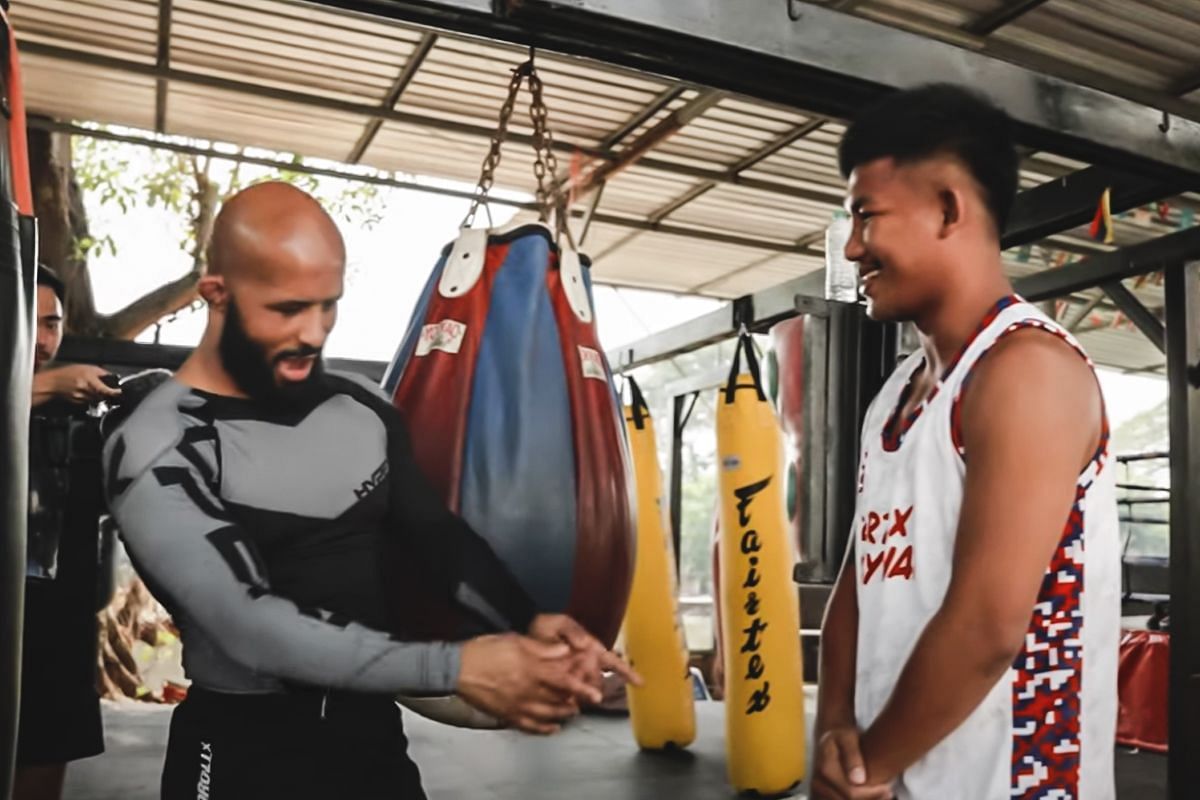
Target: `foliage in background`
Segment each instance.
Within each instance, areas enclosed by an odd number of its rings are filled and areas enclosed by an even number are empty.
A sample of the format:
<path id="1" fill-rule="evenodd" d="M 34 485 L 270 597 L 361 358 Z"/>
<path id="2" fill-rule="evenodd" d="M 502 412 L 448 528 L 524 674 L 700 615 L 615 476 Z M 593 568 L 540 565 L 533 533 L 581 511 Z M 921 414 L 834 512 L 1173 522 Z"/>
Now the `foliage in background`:
<path id="1" fill-rule="evenodd" d="M 283 156 L 278 167 L 243 164 L 235 160 L 239 150 L 228 158 L 189 154 L 78 135 L 57 145 L 68 149 L 69 165 L 65 175 L 43 174 L 65 180 L 64 208 L 39 209 L 39 214 L 47 213 L 70 217 L 70 224 L 49 227 L 72 241 L 45 251 L 63 253 L 62 262 L 50 265 L 59 270 L 68 286 L 68 330 L 73 333 L 130 340 L 160 320 L 197 302 L 196 285 L 206 268 L 206 250 L 220 203 L 246 186 L 266 181 L 284 181 L 297 186 L 319 199 L 334 217 L 348 224 L 370 228 L 381 220 L 385 197 L 376 185 L 351 178 L 318 177 L 294 168 L 302 163 L 299 156 Z M 82 197 L 96 198 L 102 206 L 114 206 L 124 216 L 135 216 L 149 209 L 162 209 L 181 220 L 184 233 L 178 247 L 190 257 L 191 267 L 182 275 L 163 275 L 163 283 L 118 311 L 107 315 L 97 312 L 87 271 L 88 260 L 104 255 L 119 256 L 121 244 L 110 232 L 90 229 Z"/>

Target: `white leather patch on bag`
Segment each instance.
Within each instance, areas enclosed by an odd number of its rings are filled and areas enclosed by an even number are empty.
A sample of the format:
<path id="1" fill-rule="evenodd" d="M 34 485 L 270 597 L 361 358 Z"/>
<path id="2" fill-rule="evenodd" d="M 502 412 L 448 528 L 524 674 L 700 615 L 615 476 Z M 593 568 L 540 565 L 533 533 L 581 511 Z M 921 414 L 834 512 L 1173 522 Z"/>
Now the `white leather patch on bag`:
<path id="1" fill-rule="evenodd" d="M 466 324 L 453 320 L 447 320 L 423 326 L 416 348 L 415 357 L 422 357 L 436 350 L 452 354 L 457 354 L 461 347 L 467 328 Z"/>
<path id="2" fill-rule="evenodd" d="M 605 370 L 603 360 L 600 353 L 593 349 L 583 346 L 578 346 L 580 356 L 582 373 L 585 378 L 589 378 L 607 382 L 608 378 Z"/>

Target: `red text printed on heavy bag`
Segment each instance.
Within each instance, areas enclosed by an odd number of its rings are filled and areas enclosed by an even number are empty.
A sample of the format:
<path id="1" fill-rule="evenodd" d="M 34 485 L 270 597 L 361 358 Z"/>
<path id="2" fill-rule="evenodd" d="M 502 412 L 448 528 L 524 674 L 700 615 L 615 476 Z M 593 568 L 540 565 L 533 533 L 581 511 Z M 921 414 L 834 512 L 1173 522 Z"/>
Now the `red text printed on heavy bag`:
<path id="1" fill-rule="evenodd" d="M 423 326 L 416 346 L 415 357 L 422 357 L 436 350 L 452 354 L 457 354 L 461 348 L 467 328 L 466 324 L 453 320 L 448 319 Z"/>

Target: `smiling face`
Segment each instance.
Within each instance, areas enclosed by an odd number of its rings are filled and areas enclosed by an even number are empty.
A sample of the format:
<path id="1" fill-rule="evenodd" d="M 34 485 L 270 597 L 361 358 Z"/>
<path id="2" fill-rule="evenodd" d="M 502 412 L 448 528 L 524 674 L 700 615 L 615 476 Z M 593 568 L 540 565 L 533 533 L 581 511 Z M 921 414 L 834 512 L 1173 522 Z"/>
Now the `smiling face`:
<path id="1" fill-rule="evenodd" d="M 931 84 L 888 94 L 859 114 L 839 143 L 839 170 L 848 180 L 847 208 L 852 212 L 853 229 L 844 254 L 858 264 L 870 315 L 877 320 L 929 323 L 958 298 L 973 307 L 980 296 L 1006 290 L 998 235 L 1005 229 L 1018 183 L 1018 159 L 1010 117 L 982 96 L 965 87 L 948 84 Z"/>
<path id="2" fill-rule="evenodd" d="M 854 224 L 845 250 L 846 259 L 856 262 L 869 315 L 877 321 L 904 321 L 916 319 L 943 295 L 947 287 L 945 260 L 947 211 L 945 194 L 939 190 L 938 174 L 944 171 L 935 159 L 900 166 L 893 158 L 881 158 L 856 167 L 850 175 L 847 204 Z"/>
<path id="3" fill-rule="evenodd" d="M 291 185 L 267 182 L 250 187 L 229 200 L 217 218 L 209 251 L 209 273 L 200 280 L 200 294 L 208 301 L 217 354 L 225 371 L 242 392 L 258 400 L 283 403 L 306 396 L 321 381 L 321 351 L 336 322 L 338 302 L 342 296 L 346 256 L 343 240 L 332 220 L 314 199 Z"/>

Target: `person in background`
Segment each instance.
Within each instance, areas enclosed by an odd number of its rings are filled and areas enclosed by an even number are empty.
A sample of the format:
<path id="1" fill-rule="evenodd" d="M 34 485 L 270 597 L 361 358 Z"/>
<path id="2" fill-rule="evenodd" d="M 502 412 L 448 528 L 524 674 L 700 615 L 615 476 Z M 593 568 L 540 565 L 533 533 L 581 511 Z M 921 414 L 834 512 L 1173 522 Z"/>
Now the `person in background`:
<path id="1" fill-rule="evenodd" d="M 105 383 L 107 371 L 91 365 L 53 366 L 63 336 L 65 291 L 60 279 L 43 265 L 37 273 L 37 308 L 30 430 L 30 489 L 21 694 L 14 800 L 56 800 L 61 797 L 67 763 L 101 753 L 104 748 L 99 700 L 94 686 L 97 655 L 96 609 L 98 592 L 99 519 L 103 509 L 97 417 L 88 412 L 92 406 L 121 394 Z"/>

